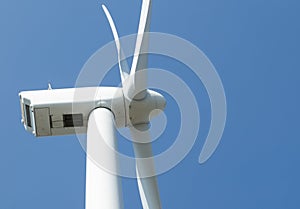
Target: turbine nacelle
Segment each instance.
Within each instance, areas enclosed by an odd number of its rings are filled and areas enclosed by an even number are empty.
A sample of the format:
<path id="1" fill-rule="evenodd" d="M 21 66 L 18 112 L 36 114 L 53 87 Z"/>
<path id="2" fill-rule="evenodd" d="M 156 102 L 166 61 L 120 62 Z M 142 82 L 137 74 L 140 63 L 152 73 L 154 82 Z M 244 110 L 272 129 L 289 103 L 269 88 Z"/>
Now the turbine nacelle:
<path id="1" fill-rule="evenodd" d="M 123 89 L 118 87 L 88 87 L 84 88 L 78 88 L 60 89 L 48 90 L 26 91 L 19 93 L 20 98 L 22 117 L 22 122 L 26 130 L 38 137 L 44 136 L 65 135 L 78 133 L 79 134 L 87 132 L 87 123 L 90 113 L 97 108 L 106 108 L 112 111 L 115 119 L 115 123 L 118 128 L 129 126 L 133 126 L 138 124 L 149 123 L 149 116 L 157 115 L 158 111 L 154 110 L 163 110 L 166 103 L 164 97 L 160 94 L 151 90 L 147 90 L 146 96 L 141 100 L 129 100 L 124 96 Z"/>

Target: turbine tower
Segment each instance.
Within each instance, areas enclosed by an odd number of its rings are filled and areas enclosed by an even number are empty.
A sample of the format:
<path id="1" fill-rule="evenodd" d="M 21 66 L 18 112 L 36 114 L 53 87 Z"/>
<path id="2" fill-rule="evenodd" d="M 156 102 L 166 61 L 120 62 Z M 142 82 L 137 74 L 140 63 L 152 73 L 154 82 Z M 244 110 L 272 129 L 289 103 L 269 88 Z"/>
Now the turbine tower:
<path id="1" fill-rule="evenodd" d="M 86 209 L 123 209 L 123 204 L 120 177 L 109 170 L 118 171 L 119 167 L 118 157 L 114 150 L 117 150 L 117 139 L 115 135 L 116 127 L 128 127 L 131 133 L 136 161 L 136 173 L 141 201 L 144 209 L 161 209 L 161 206 L 153 159 L 151 139 L 149 132 L 149 113 L 157 109 L 164 110 L 166 102 L 162 95 L 147 88 L 147 75 L 148 57 L 147 53 L 148 49 L 150 23 L 151 9 L 151 0 L 143 0 L 133 61 L 129 73 L 129 67 L 122 50 L 119 37 L 113 19 L 104 4 L 102 7 L 108 19 L 114 38 L 118 54 L 118 58 L 122 87 L 95 87 L 60 89 L 55 89 L 32 91 L 24 91 L 19 94 L 21 103 L 22 121 L 26 130 L 32 132 L 36 137 L 62 135 L 80 133 L 87 133 L 86 184 Z M 99 156 L 109 168 L 102 169 L 97 163 L 97 158 L 93 156 Z M 108 146 L 112 151 L 107 151 Z"/>

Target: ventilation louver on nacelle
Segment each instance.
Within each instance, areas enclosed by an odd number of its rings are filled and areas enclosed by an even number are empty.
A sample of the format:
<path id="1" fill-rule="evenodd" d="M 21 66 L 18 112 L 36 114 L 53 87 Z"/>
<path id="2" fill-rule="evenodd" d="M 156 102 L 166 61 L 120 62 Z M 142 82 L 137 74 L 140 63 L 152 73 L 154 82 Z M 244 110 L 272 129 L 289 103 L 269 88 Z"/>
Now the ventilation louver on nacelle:
<path id="1" fill-rule="evenodd" d="M 63 117 L 63 121 L 64 127 L 82 127 L 84 125 L 83 120 L 83 114 L 64 114 Z"/>
<path id="2" fill-rule="evenodd" d="M 30 106 L 26 104 L 25 107 L 26 120 L 26 124 L 28 127 L 32 127 L 31 117 L 30 112 Z"/>

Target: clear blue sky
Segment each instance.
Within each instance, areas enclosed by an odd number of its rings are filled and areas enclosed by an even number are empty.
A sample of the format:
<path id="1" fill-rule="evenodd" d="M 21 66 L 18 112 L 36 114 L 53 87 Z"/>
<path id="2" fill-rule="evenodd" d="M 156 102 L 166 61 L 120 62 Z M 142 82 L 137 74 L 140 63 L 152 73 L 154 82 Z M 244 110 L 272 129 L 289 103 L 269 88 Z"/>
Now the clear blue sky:
<path id="1" fill-rule="evenodd" d="M 197 163 L 199 154 L 209 127 L 209 102 L 201 82 L 193 77 L 192 73 L 183 73 L 179 63 L 163 62 L 159 63 L 151 62 L 152 67 L 173 67 L 173 71 L 191 83 L 192 90 L 200 92 L 197 98 L 202 116 L 201 132 L 191 153 L 175 168 L 159 177 L 160 192 L 164 209 L 230 209 L 234 208 L 253 209 L 300 209 L 299 189 L 300 185 L 300 136 L 299 132 L 300 104 L 300 54 L 299 50 L 300 44 L 300 4 L 298 0 L 272 1 L 253 0 L 249 1 L 227 0 L 195 0 L 179 1 L 153 0 L 152 31 L 175 34 L 190 41 L 205 52 L 214 64 L 223 82 L 226 93 L 228 106 L 228 117 L 223 139 L 217 151 L 204 166 Z M 50 80 L 54 88 L 73 87 L 81 68 L 87 59 L 100 47 L 112 40 L 112 35 L 108 24 L 100 5 L 104 2 L 110 10 L 116 22 L 120 35 L 136 33 L 141 2 L 137 0 L 116 0 L 86 1 L 56 0 L 49 1 L 41 0 L 15 1 L 2 0 L 0 6 L 0 84 L 1 100 L 0 181 L 0 209 L 84 209 L 85 154 L 74 136 L 37 139 L 25 131 L 21 125 L 18 92 L 22 90 L 47 88 L 47 84 Z M 124 179 L 125 208 L 141 208 L 135 180 Z M 162 140 L 155 145 L 157 150 L 168 147 L 172 133 L 164 133 Z M 118 82 L 117 71 L 107 80 L 113 84 Z M 171 120 L 174 129 L 176 133 L 176 120 Z M 173 102 L 167 111 L 172 112 L 174 107 Z"/>

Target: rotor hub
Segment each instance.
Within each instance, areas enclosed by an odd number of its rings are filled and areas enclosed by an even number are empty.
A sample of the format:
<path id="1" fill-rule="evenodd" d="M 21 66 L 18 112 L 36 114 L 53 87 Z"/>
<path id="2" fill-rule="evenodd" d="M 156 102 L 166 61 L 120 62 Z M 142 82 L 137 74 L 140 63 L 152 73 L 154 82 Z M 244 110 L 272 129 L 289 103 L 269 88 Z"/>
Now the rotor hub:
<path id="1" fill-rule="evenodd" d="M 152 118 L 160 114 L 160 112 L 164 110 L 166 105 L 166 101 L 164 97 L 159 93 L 151 90 L 147 90 L 146 96 L 141 100 L 134 100 L 134 99 L 130 101 L 126 100 L 127 105 L 126 112 L 128 117 L 127 118 L 126 125 L 129 126 L 134 126 L 142 124 L 148 124 Z"/>

